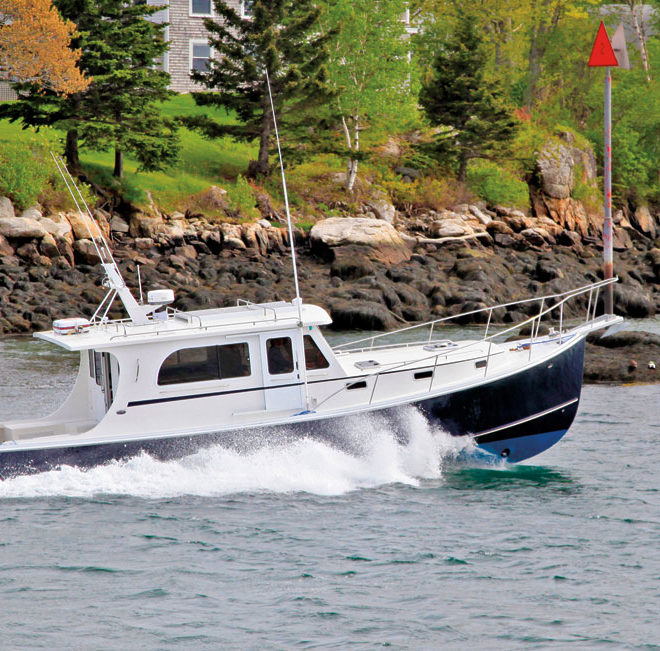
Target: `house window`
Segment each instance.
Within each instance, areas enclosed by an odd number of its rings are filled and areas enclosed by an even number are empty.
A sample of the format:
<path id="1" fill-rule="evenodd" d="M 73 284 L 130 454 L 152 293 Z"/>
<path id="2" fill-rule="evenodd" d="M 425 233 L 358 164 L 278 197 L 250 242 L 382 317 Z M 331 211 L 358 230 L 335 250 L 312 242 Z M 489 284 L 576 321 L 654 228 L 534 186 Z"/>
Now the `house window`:
<path id="1" fill-rule="evenodd" d="M 241 0 L 240 5 L 240 12 L 242 18 L 252 18 L 254 9 L 254 0 Z"/>
<path id="2" fill-rule="evenodd" d="M 212 0 L 190 0 L 190 16 L 212 16 Z"/>
<path id="3" fill-rule="evenodd" d="M 188 348 L 176 351 L 168 356 L 163 363 L 159 371 L 158 380 L 159 386 L 191 382 L 205 381 L 249 376 L 251 372 L 250 367 L 249 349 L 247 342 L 229 345 Z"/>
<path id="4" fill-rule="evenodd" d="M 211 48 L 209 44 L 205 42 L 196 42 L 192 41 L 190 49 L 191 53 L 191 70 L 201 72 L 206 72 L 209 68 L 209 64 L 211 57 Z"/>

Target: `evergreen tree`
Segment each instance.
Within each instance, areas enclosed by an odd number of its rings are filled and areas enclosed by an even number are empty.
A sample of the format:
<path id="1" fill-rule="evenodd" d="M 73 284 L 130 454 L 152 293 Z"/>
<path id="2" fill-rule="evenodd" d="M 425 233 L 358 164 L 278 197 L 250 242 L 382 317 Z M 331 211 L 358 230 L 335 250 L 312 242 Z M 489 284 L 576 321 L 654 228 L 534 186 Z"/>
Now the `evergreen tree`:
<path id="1" fill-rule="evenodd" d="M 48 91 L 41 91 L 31 84 L 15 84 L 20 93 L 18 102 L 0 106 L 0 117 L 21 120 L 25 126 L 57 125 L 67 131 L 65 152 L 68 164 L 76 173 L 80 170 L 78 143 L 96 150 L 105 150 L 113 146 L 115 152 L 114 176 L 121 177 L 123 173 L 123 154 L 128 151 L 135 155 L 144 170 L 160 169 L 177 158 L 178 148 L 176 129 L 172 122 L 161 118 L 156 103 L 173 95 L 168 89 L 169 75 L 152 67 L 168 46 L 163 37 L 164 25 L 147 20 L 160 8 L 142 4 L 127 3 L 123 0 L 56 0 L 55 4 L 65 19 L 76 19 L 79 31 L 71 46 L 81 50 L 80 67 L 92 81 L 87 89 L 64 97 Z"/>
<path id="2" fill-rule="evenodd" d="M 327 81 L 326 63 L 328 58 L 327 43 L 334 35 L 333 31 L 319 32 L 319 9 L 313 0 L 255 0 L 251 17 L 245 19 L 223 0 L 215 0 L 215 9 L 221 21 L 205 20 L 210 35 L 209 43 L 215 52 L 207 70 L 195 71 L 191 77 L 210 89 L 218 89 L 217 93 L 194 93 L 197 105 L 222 107 L 237 116 L 239 124 L 221 124 L 207 117 L 187 118 L 186 123 L 210 137 L 228 136 L 245 142 L 259 138 L 258 160 L 250 163 L 248 174 L 252 176 L 269 174 L 269 145 L 274 128 L 266 79 L 266 70 L 270 79 L 278 124 L 281 128 L 296 131 L 299 138 L 310 134 L 311 109 L 328 100 L 330 91 Z"/>
<path id="3" fill-rule="evenodd" d="M 444 127 L 436 138 L 435 149 L 437 157 L 458 164 L 458 180 L 465 181 L 468 161 L 477 158 L 493 158 L 502 153 L 515 134 L 516 124 L 512 117 L 510 108 L 506 105 L 499 85 L 486 79 L 487 54 L 474 17 L 466 14 L 458 24 L 455 31 L 436 56 L 433 67 L 431 79 L 423 85 L 420 95 L 420 102 L 430 122 L 434 125 Z"/>

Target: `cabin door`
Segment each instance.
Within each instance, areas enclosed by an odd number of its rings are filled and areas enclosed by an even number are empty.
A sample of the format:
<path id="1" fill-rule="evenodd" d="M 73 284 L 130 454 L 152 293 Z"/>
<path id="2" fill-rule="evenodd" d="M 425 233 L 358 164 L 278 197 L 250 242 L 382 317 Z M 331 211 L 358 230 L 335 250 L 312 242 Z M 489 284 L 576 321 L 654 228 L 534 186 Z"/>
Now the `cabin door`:
<path id="1" fill-rule="evenodd" d="M 261 335 L 262 365 L 263 370 L 265 403 L 266 410 L 275 411 L 294 409 L 304 409 L 304 391 L 301 371 L 299 345 L 300 336 L 297 330 L 279 332 L 275 335 Z"/>

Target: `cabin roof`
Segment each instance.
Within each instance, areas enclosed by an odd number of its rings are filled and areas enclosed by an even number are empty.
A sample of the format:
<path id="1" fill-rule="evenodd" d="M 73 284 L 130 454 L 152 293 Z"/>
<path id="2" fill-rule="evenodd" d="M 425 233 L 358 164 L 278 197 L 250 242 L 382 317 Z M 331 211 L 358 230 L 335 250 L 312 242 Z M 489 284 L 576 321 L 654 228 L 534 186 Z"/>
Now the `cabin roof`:
<path id="1" fill-rule="evenodd" d="M 294 328 L 298 326 L 298 308 L 294 303 L 274 302 L 261 304 L 248 304 L 231 307 L 169 313 L 167 320 L 152 319 L 147 325 L 136 325 L 127 320 L 115 321 L 92 325 L 87 331 L 76 334 L 56 334 L 52 331 L 35 333 L 35 337 L 69 350 L 76 351 L 145 344 L 165 340 L 195 338 L 202 336 L 224 335 L 233 333 L 250 334 Z M 319 306 L 302 304 L 302 326 L 314 326 L 327 325 L 332 322 L 327 312 Z"/>

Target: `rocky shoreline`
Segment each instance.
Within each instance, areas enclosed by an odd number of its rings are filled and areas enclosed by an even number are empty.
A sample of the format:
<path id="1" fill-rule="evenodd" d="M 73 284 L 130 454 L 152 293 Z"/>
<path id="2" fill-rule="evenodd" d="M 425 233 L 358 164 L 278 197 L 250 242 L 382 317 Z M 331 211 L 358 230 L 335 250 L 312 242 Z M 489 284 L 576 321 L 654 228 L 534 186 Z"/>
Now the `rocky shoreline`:
<path id="1" fill-rule="evenodd" d="M 432 216 L 425 230 L 419 220 L 398 219 L 397 229 L 388 221 L 369 216 L 321 219 L 309 233 L 295 230 L 302 295 L 329 310 L 336 329 L 385 330 L 523 298 L 557 293 L 598 280 L 601 276 L 600 243 L 589 229 L 585 234 L 558 227 L 502 207 L 457 206 L 455 210 Z M 77 214 L 61 213 L 44 216 L 37 206 L 17 216 L 8 200 L 0 198 L 0 333 L 21 333 L 50 328 L 53 318 L 78 315 L 91 316 L 105 294 L 102 271 L 87 228 L 98 228 L 110 242 L 127 282 L 136 293 L 138 264 L 144 290 L 166 287 L 175 289 L 178 308 L 186 310 L 235 304 L 238 298 L 254 301 L 291 300 L 293 288 L 287 230 L 266 220 L 249 224 L 211 223 L 199 215 L 149 215 L 138 212 L 127 219 L 96 210 L 94 224 Z M 660 307 L 660 251 L 651 237 L 631 227 L 618 227 L 633 244 L 617 251 L 617 272 L 622 280 L 615 288 L 615 312 L 631 318 L 652 317 Z M 652 336 L 614 348 L 589 343 L 585 379 L 592 382 L 657 381 L 647 362 L 660 359 L 658 340 Z M 523 312 L 503 310 L 493 315 L 494 322 L 508 324 L 526 316 Z M 108 314 L 112 318 L 123 318 L 119 304 Z M 630 370 L 634 358 L 638 367 Z"/>

